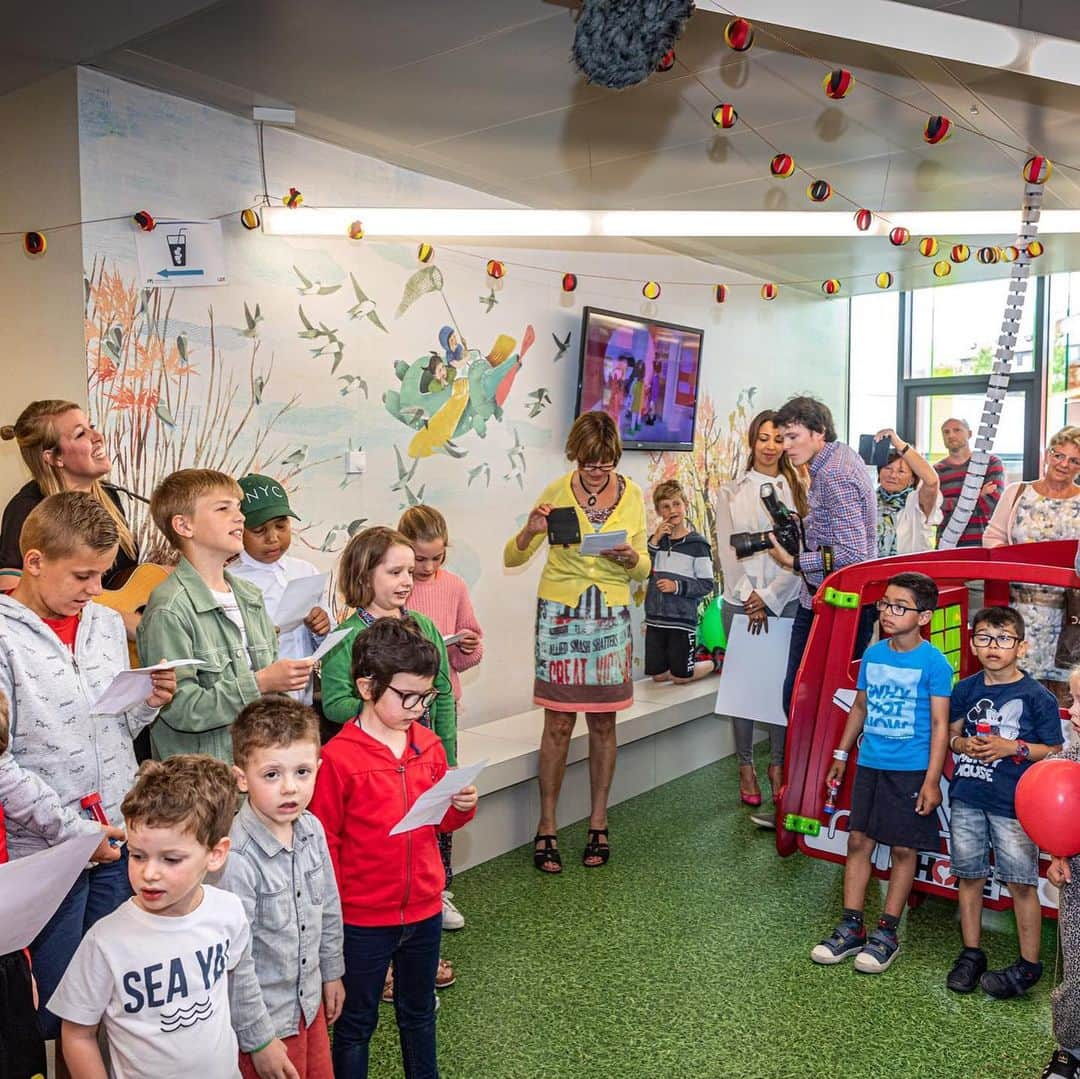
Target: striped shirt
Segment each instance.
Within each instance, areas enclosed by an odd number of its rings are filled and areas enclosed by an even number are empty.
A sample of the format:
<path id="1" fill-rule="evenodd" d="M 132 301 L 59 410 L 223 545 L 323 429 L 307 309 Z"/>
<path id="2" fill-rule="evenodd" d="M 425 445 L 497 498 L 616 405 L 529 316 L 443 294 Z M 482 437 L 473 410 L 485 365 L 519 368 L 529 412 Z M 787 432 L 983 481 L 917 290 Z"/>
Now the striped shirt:
<path id="1" fill-rule="evenodd" d="M 827 442 L 810 462 L 809 512 L 804 524 L 807 550 L 799 555 L 799 564 L 803 579 L 799 599 L 802 607 L 811 608 L 813 595 L 825 577 L 821 547 L 832 547 L 834 570 L 877 557 L 876 522 L 876 494 L 863 461 L 851 447 L 839 442 Z"/>
<path id="2" fill-rule="evenodd" d="M 996 492 L 979 498 L 975 509 L 957 545 L 962 546 L 981 546 L 984 531 L 1003 492 L 1006 482 L 1005 469 L 999 457 L 990 454 L 984 483 L 993 482 L 997 485 Z M 943 498 L 943 520 L 938 529 L 938 540 L 948 524 L 962 489 L 970 459 L 961 465 L 954 465 L 946 457 L 933 465 L 940 478 L 940 488 Z"/>
<path id="3" fill-rule="evenodd" d="M 686 536 L 655 545 L 649 540 L 648 549 L 652 562 L 652 572 L 647 587 L 645 603 L 645 621 L 647 625 L 659 628 L 694 630 L 698 624 L 698 607 L 701 600 L 712 593 L 715 587 L 714 569 L 710 545 L 700 533 L 691 530 Z M 677 585 L 675 592 L 662 592 L 658 587 L 658 581 L 665 578 L 674 581 Z"/>

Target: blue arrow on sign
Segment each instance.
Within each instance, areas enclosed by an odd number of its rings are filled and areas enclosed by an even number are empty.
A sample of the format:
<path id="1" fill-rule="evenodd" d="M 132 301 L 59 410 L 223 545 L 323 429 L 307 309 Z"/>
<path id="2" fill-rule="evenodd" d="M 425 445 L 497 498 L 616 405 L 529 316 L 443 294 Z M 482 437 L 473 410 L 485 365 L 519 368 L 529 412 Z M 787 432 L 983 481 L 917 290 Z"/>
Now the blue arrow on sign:
<path id="1" fill-rule="evenodd" d="M 158 272 L 158 276 L 163 276 L 167 278 L 173 276 L 199 276 L 204 275 L 204 270 L 200 269 L 163 269 Z"/>

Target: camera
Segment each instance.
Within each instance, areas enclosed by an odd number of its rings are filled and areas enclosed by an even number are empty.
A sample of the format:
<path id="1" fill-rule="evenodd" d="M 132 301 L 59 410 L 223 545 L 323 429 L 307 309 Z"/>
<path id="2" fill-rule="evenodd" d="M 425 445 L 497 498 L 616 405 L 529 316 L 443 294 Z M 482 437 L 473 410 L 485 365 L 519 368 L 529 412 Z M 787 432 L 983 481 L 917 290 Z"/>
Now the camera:
<path id="1" fill-rule="evenodd" d="M 773 523 L 773 528 L 766 531 L 733 533 L 729 539 L 738 559 L 743 559 L 755 553 L 768 550 L 771 546 L 770 535 L 774 536 L 781 547 L 794 557 L 804 547 L 802 523 L 798 516 L 781 501 L 772 483 L 762 483 L 760 489 L 760 497 Z"/>

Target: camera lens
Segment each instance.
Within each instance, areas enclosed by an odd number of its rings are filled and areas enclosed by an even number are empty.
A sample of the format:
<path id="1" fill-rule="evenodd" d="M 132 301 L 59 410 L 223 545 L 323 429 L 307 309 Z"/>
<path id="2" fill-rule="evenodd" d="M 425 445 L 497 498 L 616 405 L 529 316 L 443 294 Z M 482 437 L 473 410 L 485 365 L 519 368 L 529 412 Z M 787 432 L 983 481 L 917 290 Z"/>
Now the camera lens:
<path id="1" fill-rule="evenodd" d="M 767 550 L 771 547 L 771 543 L 768 532 L 752 533 L 748 532 L 733 533 L 729 539 L 738 559 L 744 559 L 758 552 Z"/>

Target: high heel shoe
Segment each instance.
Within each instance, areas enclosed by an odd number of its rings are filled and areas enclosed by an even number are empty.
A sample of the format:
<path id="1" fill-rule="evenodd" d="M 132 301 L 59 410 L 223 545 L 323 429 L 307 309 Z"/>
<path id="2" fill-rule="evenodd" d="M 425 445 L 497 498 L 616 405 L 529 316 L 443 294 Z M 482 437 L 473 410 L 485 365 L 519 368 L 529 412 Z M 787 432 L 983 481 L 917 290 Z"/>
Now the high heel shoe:
<path id="1" fill-rule="evenodd" d="M 752 765 L 739 765 L 739 792 L 741 803 L 746 806 L 757 807 L 762 804 L 762 796 L 757 781 L 756 773 Z M 748 778 L 749 784 L 744 783 Z"/>
<path id="2" fill-rule="evenodd" d="M 776 804 L 782 786 L 783 778 L 783 769 L 781 765 L 770 765 L 767 772 L 771 790 L 771 796 L 773 804 Z"/>

